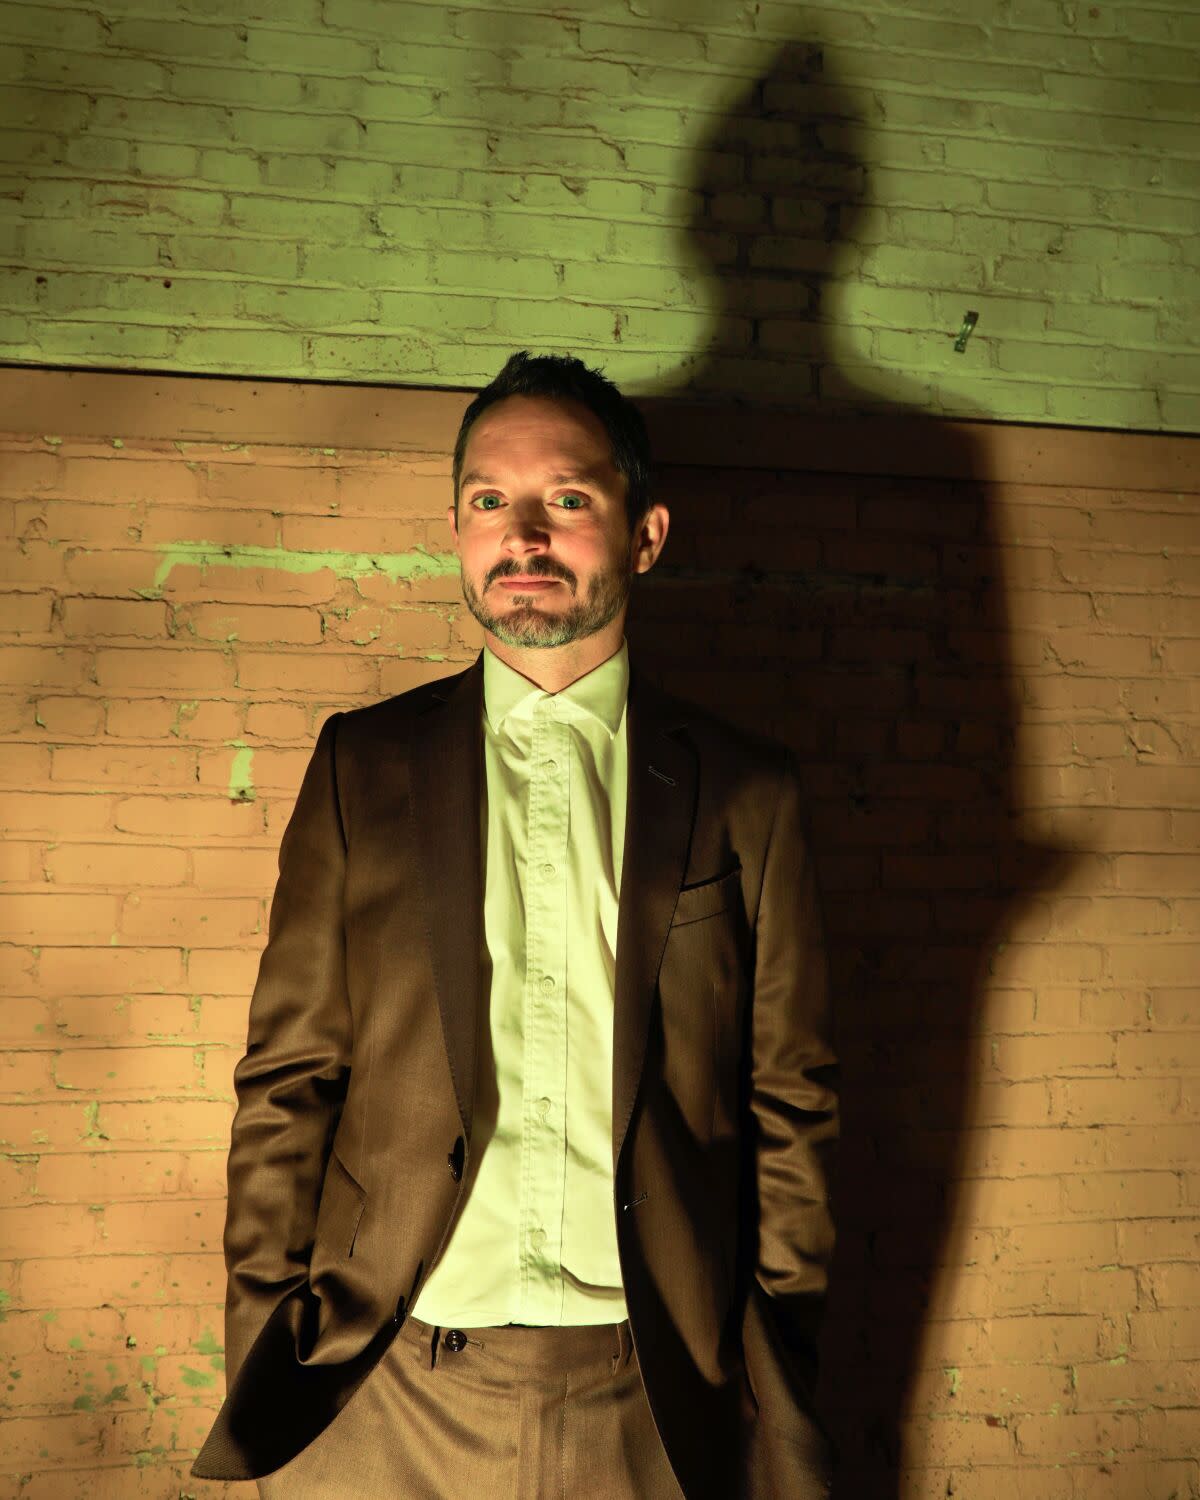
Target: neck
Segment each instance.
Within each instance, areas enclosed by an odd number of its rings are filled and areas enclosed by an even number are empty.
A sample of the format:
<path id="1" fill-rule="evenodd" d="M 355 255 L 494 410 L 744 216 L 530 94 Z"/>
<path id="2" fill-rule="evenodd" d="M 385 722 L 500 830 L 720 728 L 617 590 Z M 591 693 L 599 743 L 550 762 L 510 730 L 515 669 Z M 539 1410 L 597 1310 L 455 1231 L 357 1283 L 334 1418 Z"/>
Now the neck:
<path id="1" fill-rule="evenodd" d="M 500 660 L 547 693 L 556 693 L 590 672 L 619 651 L 624 640 L 623 621 L 613 621 L 616 629 L 608 628 L 578 641 L 556 648 L 515 647 L 504 644 L 489 632 L 485 633 L 485 646 Z"/>

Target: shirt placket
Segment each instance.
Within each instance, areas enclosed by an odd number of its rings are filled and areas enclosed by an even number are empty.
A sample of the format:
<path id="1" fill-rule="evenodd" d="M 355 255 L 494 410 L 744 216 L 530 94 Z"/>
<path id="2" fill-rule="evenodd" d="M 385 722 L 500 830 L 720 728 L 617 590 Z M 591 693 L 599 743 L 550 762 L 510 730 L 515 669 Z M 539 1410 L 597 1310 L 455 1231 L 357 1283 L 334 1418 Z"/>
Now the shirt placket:
<path id="1" fill-rule="evenodd" d="M 566 966 L 567 841 L 569 836 L 569 726 L 557 718 L 554 698 L 547 696 L 535 703 L 531 738 L 526 886 L 526 963 L 524 993 L 524 1067 L 520 1225 L 521 1311 L 535 1321 L 554 1322 L 560 1317 L 562 1304 L 561 1241 L 565 1188 Z"/>

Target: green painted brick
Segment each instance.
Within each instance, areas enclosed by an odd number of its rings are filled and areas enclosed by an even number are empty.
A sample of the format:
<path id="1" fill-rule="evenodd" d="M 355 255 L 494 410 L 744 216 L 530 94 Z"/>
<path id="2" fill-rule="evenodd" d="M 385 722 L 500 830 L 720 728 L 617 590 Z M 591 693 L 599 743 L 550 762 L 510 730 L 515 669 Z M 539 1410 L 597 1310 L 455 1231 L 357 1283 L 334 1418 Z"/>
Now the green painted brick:
<path id="1" fill-rule="evenodd" d="M 259 68 L 276 67 L 281 56 L 286 56 L 288 66 L 302 72 L 356 73 L 370 69 L 374 64 L 374 50 L 369 44 L 349 38 L 332 35 L 326 30 L 313 34 L 293 30 L 284 34 L 251 24 L 245 45 L 245 57 Z"/>
<path id="2" fill-rule="evenodd" d="M 301 235 L 314 241 L 360 243 L 366 231 L 364 210 L 357 205 L 321 202 L 282 196 L 252 196 L 245 194 L 230 194 L 228 201 L 227 222 L 234 228 L 247 232 L 274 235 Z"/>
<path id="3" fill-rule="evenodd" d="M 583 348 L 636 390 L 679 387 L 796 400 L 1108 425 L 1196 424 L 1183 382 L 1195 379 L 1195 275 L 1200 259 L 1193 55 L 1185 13 L 1015 0 L 987 18 L 954 0 L 885 0 L 859 9 L 759 0 L 753 10 L 682 14 L 666 0 L 569 0 L 548 10 L 533 0 L 468 0 L 456 7 L 387 0 L 184 0 L 170 9 L 114 0 L 104 14 L 0 1 L 0 74 L 20 79 L 6 96 L 9 217 L 0 244 L 13 265 L 47 267 L 53 283 L 9 277 L 6 358 L 457 385 L 485 382 L 512 347 Z M 981 319 L 964 355 L 951 348 L 967 307 Z"/>
<path id="4" fill-rule="evenodd" d="M 1077 262 L 1065 262 L 1055 259 L 1036 259 L 1013 256 L 1001 256 L 996 259 L 991 279 L 993 285 L 999 289 L 1034 292 L 1055 292 L 1071 295 L 1096 292 L 1100 283 L 1096 266 Z"/>
<path id="5" fill-rule="evenodd" d="M 228 233 L 211 235 L 182 233 L 163 237 L 170 264 L 181 271 L 191 270 L 230 273 L 239 276 L 292 279 L 298 272 L 298 247 L 278 239 L 264 240 L 241 238 Z"/>
<path id="6" fill-rule="evenodd" d="M 431 256 L 427 280 L 432 287 L 449 291 L 469 290 L 488 291 L 528 297 L 549 297 L 557 294 L 560 288 L 553 264 L 549 260 L 515 255 L 485 257 L 450 251 L 437 251 Z M 574 280 L 576 273 L 585 273 L 592 268 L 572 261 L 565 270 L 561 288 L 564 295 L 580 294 L 591 295 L 591 289 L 585 279 L 581 282 Z"/>
<path id="7" fill-rule="evenodd" d="M 431 350 L 440 340 L 424 340 L 407 333 L 389 333 L 377 335 L 312 335 L 307 341 L 307 364 L 315 374 L 334 377 L 359 374 L 368 379 L 393 379 L 411 372 L 429 376 L 435 373 Z"/>
<path id="8" fill-rule="evenodd" d="M 1074 221 L 1096 217 L 1095 195 L 1090 190 L 1063 185 L 1038 184 L 1027 182 L 990 181 L 987 185 L 987 202 L 992 211 L 1025 217 L 1044 214 L 1051 222 Z"/>
<path id="9" fill-rule="evenodd" d="M 496 302 L 486 297 L 440 295 L 436 297 L 417 293 L 385 292 L 378 294 L 379 311 L 377 321 L 380 329 L 484 330 L 494 326 Z"/>
<path id="10" fill-rule="evenodd" d="M 31 261 L 46 266 L 61 264 L 68 269 L 92 265 L 109 271 L 141 268 L 159 265 L 159 252 L 155 239 L 147 236 L 136 223 L 106 227 L 90 226 L 72 219 L 43 219 L 25 225 L 25 250 Z"/>
<path id="11" fill-rule="evenodd" d="M 1144 428 L 1157 426 L 1159 421 L 1158 400 L 1154 393 L 1140 389 L 1126 390 L 1113 390 L 1095 387 L 1085 388 L 1069 385 L 1049 387 L 1047 392 L 1046 413 L 1054 420 L 1093 426 Z"/>
<path id="12" fill-rule="evenodd" d="M 883 166 L 869 166 L 866 175 L 867 201 L 879 204 L 888 209 L 907 206 L 928 207 L 951 210 L 980 205 L 984 199 L 984 183 L 975 178 L 939 171 L 924 171 Z"/>
<path id="13" fill-rule="evenodd" d="M 229 137 L 241 148 L 257 152 L 282 151 L 357 154 L 367 140 L 367 133 L 356 119 L 344 115 L 324 116 L 264 109 L 245 109 L 234 105 L 222 117 L 227 118 Z"/>
<path id="14" fill-rule="evenodd" d="M 36 326 L 34 347 L 39 354 L 48 359 L 77 356 L 81 359 L 112 357 L 134 361 L 172 359 L 177 352 L 174 337 L 170 329 L 149 327 L 131 322 L 115 323 L 81 322 L 39 318 Z"/>
<path id="15" fill-rule="evenodd" d="M 656 27 L 632 27 L 604 21 L 585 19 L 578 24 L 578 49 L 584 55 L 611 53 L 624 57 L 644 54 L 661 63 L 683 63 L 702 62 L 705 58 L 705 43 L 703 35 L 682 30 L 677 31 Z"/>
<path id="16" fill-rule="evenodd" d="M 938 374 L 928 387 L 928 405 L 934 410 L 953 416 L 974 416 L 1005 413 L 1016 419 L 1036 420 L 1046 417 L 1051 387 L 1045 384 L 1025 383 L 999 379 L 972 379 L 965 376 L 957 380 L 947 374 Z"/>
<path id="17" fill-rule="evenodd" d="M 273 154 L 261 157 L 262 179 L 267 187 L 273 189 L 293 189 L 307 194 L 323 192 L 329 188 L 332 176 L 331 169 L 324 161 L 309 154 L 286 155 Z"/>
<path id="18" fill-rule="evenodd" d="M 980 257 L 935 249 L 885 245 L 873 248 L 863 259 L 863 274 L 870 280 L 890 286 L 918 287 L 977 286 L 983 282 L 983 263 Z"/>
<path id="19" fill-rule="evenodd" d="M 99 172 L 110 173 L 124 173 L 136 168 L 134 150 L 129 142 L 113 137 L 88 134 L 72 138 L 67 144 L 65 157 L 68 164 L 85 169 L 89 176 Z"/>
<path id="20" fill-rule="evenodd" d="M 981 135 L 949 138 L 945 141 L 945 163 L 950 169 L 984 176 L 989 179 L 1013 179 L 1022 183 L 1038 178 L 1057 177 L 1061 173 L 1052 165 L 1054 153 L 1045 147 L 1026 145 Z M 1078 180 L 1092 180 L 1089 175 Z"/>
<path id="21" fill-rule="evenodd" d="M 172 19 L 119 18 L 110 20 L 107 29 L 107 50 L 114 54 L 129 53 L 135 56 L 161 56 L 176 62 L 191 59 L 229 59 L 246 57 L 246 42 L 233 24 L 199 24 L 177 17 Z"/>
<path id="22" fill-rule="evenodd" d="M 419 121 L 428 122 L 437 114 L 440 91 L 432 87 L 390 82 L 384 84 L 367 81 L 362 84 L 359 98 L 354 108 L 366 121 Z M 455 104 L 451 98 L 449 102 L 452 111 Z"/>
<path id="23" fill-rule="evenodd" d="M 965 367 L 975 372 L 986 372 L 990 367 L 990 351 L 986 340 L 973 338 L 964 354 L 955 353 L 953 335 L 948 332 L 937 334 L 880 329 L 875 332 L 875 348 L 878 359 L 885 364 L 900 364 L 906 369 L 919 369 L 927 371 L 959 371 Z"/>
<path id="24" fill-rule="evenodd" d="M 1159 421 L 1148 425 L 1156 428 L 1163 427 L 1170 431 L 1193 433 L 1200 431 L 1200 392 L 1178 392 L 1162 391 L 1158 398 Z"/>
<path id="25" fill-rule="evenodd" d="M 197 174 L 207 184 L 218 187 L 252 188 L 262 184 L 263 171 L 260 157 L 248 151 L 211 149 L 200 151 Z"/>
<path id="26" fill-rule="evenodd" d="M 195 148 L 180 144 L 138 142 L 132 149 L 133 173 L 162 178 L 190 179 L 199 176 L 200 153 Z"/>
<path id="27" fill-rule="evenodd" d="M 1065 379 L 1091 382 L 1104 378 L 1104 350 L 1100 347 L 1074 347 L 1042 341 L 1036 343 L 1002 339 L 995 347 L 995 368 L 1008 374 L 1018 374 L 1031 378 Z"/>
<path id="28" fill-rule="evenodd" d="M 301 369 L 305 363 L 302 335 L 254 328 L 227 327 L 222 329 L 185 330 L 179 333 L 173 353 L 181 368 L 195 370 L 228 368 L 239 372 L 269 369 Z"/>
<path id="29" fill-rule="evenodd" d="M 401 124 L 386 122 L 370 122 L 362 134 L 362 153 L 394 162 L 402 170 L 410 165 L 445 169 L 448 161 L 458 169 L 482 167 L 488 163 L 487 133 L 482 129 L 471 129 L 442 124 L 434 119 Z"/>
<path id="30" fill-rule="evenodd" d="M 929 291 L 899 290 L 874 286 L 864 282 L 844 282 L 829 290 L 827 313 L 840 321 L 878 326 L 928 329 L 935 326 L 933 297 Z"/>
<path id="31" fill-rule="evenodd" d="M 1049 307 L 1049 329 L 1060 334 L 1069 334 L 1076 339 L 1114 344 L 1117 348 L 1151 344 L 1158 336 L 1160 314 L 1157 310 L 1100 304 L 1093 302 L 1070 302 L 1055 300 Z"/>
<path id="32" fill-rule="evenodd" d="M 706 291 L 699 279 L 692 279 L 675 267 L 665 266 L 654 268 L 606 263 L 566 262 L 563 267 L 560 294 L 572 300 L 611 301 L 621 306 L 645 303 L 651 306 L 676 307 L 682 305 L 698 308 L 706 307 L 708 300 Z"/>
<path id="33" fill-rule="evenodd" d="M 493 327 L 496 334 L 515 339 L 539 339 L 560 334 L 584 343 L 607 345 L 618 341 L 617 326 L 619 310 L 576 303 L 505 300 L 497 301 Z"/>
<path id="34" fill-rule="evenodd" d="M 452 83 L 459 87 L 470 85 L 505 83 L 507 78 L 505 66 L 494 49 L 477 49 L 455 44 L 418 43 L 407 40 L 396 41 L 389 30 L 381 37 L 378 48 L 378 72 L 423 85 L 437 79 L 444 85 Z"/>
<path id="35" fill-rule="evenodd" d="M 52 119 L 56 132 L 77 131 L 83 128 L 91 112 L 88 99 L 48 86 L 6 84 L 4 94 L 4 119 L 6 126 L 45 128 Z"/>
<path id="36" fill-rule="evenodd" d="M 1194 316 L 1200 305 L 1200 282 L 1193 270 L 1142 266 L 1116 266 L 1105 266 L 1101 271 L 1101 282 L 1105 296 L 1117 301 L 1160 304 L 1166 307 L 1187 310 Z"/>
<path id="37" fill-rule="evenodd" d="M 560 57 L 578 55 L 575 42 L 578 25 L 563 18 L 536 14 L 521 14 L 502 9 L 459 9 L 452 15 L 455 36 L 472 45 L 502 49 L 506 52 L 548 52 L 553 54 L 556 68 Z"/>
<path id="38" fill-rule="evenodd" d="M 96 99 L 91 115 L 91 126 L 132 139 L 183 141 L 192 144 L 228 144 L 233 137 L 234 123 L 226 111 L 207 105 L 162 99 L 138 100 L 102 95 Z"/>
<path id="39" fill-rule="evenodd" d="M 130 95 L 151 95 L 163 93 L 170 75 L 165 65 L 137 57 L 115 57 L 106 51 L 66 52 L 44 46 L 30 53 L 24 72 L 25 80 L 49 84 L 63 91 L 96 89 Z"/>
<path id="40" fill-rule="evenodd" d="M 392 247 L 360 248 L 354 245 L 336 247 L 305 244 L 302 251 L 305 280 L 353 287 L 425 290 L 430 288 L 432 262 L 428 253 L 406 250 L 402 253 Z"/>
<path id="41" fill-rule="evenodd" d="M 972 340 L 981 335 L 986 338 L 1015 335 L 1040 336 L 1046 331 L 1051 313 L 1059 304 L 1035 298 L 1002 297 L 982 294 L 975 288 L 968 292 L 939 292 L 933 299 L 935 320 L 942 329 L 956 337 L 966 311 L 973 310 L 978 313 L 978 322 Z"/>
<path id="42" fill-rule="evenodd" d="M 382 161 L 340 160 L 334 162 L 330 182 L 331 192 L 339 198 L 356 199 L 365 203 L 375 203 L 394 198 L 397 190 L 397 170 L 390 164 Z"/>
<path id="43" fill-rule="evenodd" d="M 374 39 L 401 36 L 408 42 L 427 42 L 450 37 L 453 32 L 453 12 L 436 5 L 403 3 L 403 0 L 323 0 L 320 9 L 326 31 L 346 31 L 364 34 Z M 286 12 L 292 0 L 275 0 L 277 7 Z"/>
<path id="44" fill-rule="evenodd" d="M 380 314 L 377 298 L 367 292 L 343 290 L 254 285 L 243 288 L 241 299 L 242 310 L 247 317 L 301 329 L 324 330 L 349 325 L 374 323 Z"/>
<path id="45" fill-rule="evenodd" d="M 291 73 L 270 71 L 265 68 L 201 67 L 180 64 L 171 69 L 171 93 L 178 99 L 203 103 L 260 105 L 264 107 L 281 108 L 298 105 L 302 99 L 301 79 Z"/>
<path id="46" fill-rule="evenodd" d="M 1183 235 L 1194 235 L 1200 228 L 1200 205 L 1194 197 L 1184 197 L 1160 191 L 1103 191 L 1097 196 L 1103 215 L 1106 220 L 1140 231 L 1156 229 Z"/>
<path id="47" fill-rule="evenodd" d="M 603 216 L 610 215 L 615 218 L 635 217 L 642 212 L 644 191 L 640 183 L 606 179 L 594 179 L 586 185 L 583 196 L 583 205 L 590 212 Z"/>
<path id="48" fill-rule="evenodd" d="M 221 223 L 225 213 L 224 198 L 218 193 L 199 189 L 177 188 L 158 183 L 100 183 L 90 190 L 90 208 L 102 212 L 111 209 L 118 215 L 136 213 L 143 224 L 207 227 Z"/>
<path id="49" fill-rule="evenodd" d="M 16 4 L 6 1 L 0 14 L 0 35 L 42 46 L 52 36 L 61 47 L 84 51 L 98 50 L 107 37 L 97 14 L 55 5 Z"/>
<path id="50" fill-rule="evenodd" d="M 438 104 L 438 112 L 441 117 L 456 124 L 479 122 L 493 129 L 534 129 L 546 126 L 560 126 L 574 113 L 569 102 L 553 94 L 519 95 L 500 85 L 478 84 L 472 83 L 455 90 L 452 96 L 443 95 Z"/>

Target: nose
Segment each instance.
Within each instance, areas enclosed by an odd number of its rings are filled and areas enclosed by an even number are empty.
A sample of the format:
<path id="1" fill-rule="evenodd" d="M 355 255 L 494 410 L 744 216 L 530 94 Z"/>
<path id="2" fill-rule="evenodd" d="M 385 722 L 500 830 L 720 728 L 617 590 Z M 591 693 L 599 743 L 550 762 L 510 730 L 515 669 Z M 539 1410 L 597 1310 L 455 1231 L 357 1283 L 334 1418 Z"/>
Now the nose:
<path id="1" fill-rule="evenodd" d="M 518 504 L 512 507 L 509 522 L 505 534 L 506 545 L 514 543 L 526 546 L 533 544 L 543 548 L 548 537 L 548 530 L 537 509 L 523 507 Z"/>

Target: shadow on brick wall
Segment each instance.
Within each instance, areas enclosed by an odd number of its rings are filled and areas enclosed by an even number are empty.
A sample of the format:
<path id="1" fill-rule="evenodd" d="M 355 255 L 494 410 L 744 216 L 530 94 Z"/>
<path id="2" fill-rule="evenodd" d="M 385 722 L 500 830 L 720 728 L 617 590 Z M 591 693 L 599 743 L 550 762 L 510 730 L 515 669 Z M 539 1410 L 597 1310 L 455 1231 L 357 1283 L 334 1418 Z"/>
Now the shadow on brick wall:
<path id="1" fill-rule="evenodd" d="M 671 404 L 710 401 L 714 426 L 735 406 L 823 412 L 822 394 L 873 416 L 846 424 L 847 443 L 876 432 L 897 451 L 896 473 L 877 449 L 820 473 L 806 468 L 803 450 L 773 469 L 752 453 L 737 469 L 673 462 L 660 468 L 659 493 L 673 512 L 664 558 L 635 588 L 627 634 L 645 668 L 665 686 L 795 748 L 806 768 L 812 841 L 825 907 L 835 982 L 844 1115 L 835 1202 L 839 1235 L 822 1344 L 821 1403 L 840 1454 L 834 1500 L 895 1500 L 903 1464 L 969 1463 L 974 1425 L 958 1428 L 945 1455 L 902 1449 L 905 1422 L 954 1408 L 954 1365 L 990 1362 L 978 1320 L 936 1324 L 940 1271 L 974 1263 L 985 1272 L 1001 1231 L 972 1229 L 960 1207 L 964 1129 L 990 1120 L 980 1058 L 992 958 L 1033 894 L 1062 878 L 1066 855 L 1021 841 L 1013 818 L 1015 702 L 1004 579 L 990 512 L 987 452 L 906 400 L 903 378 L 887 400 L 857 388 L 817 316 L 864 196 L 868 104 L 827 76 L 818 44 L 789 45 L 708 139 L 698 190 L 705 208 L 690 226 L 693 255 L 708 259 L 722 319 L 714 345 L 644 405 L 653 430 L 672 424 Z M 762 382 L 763 351 L 773 360 L 770 382 Z M 785 444 L 789 418 L 771 426 Z M 746 321 L 759 352 L 744 346 Z"/>

